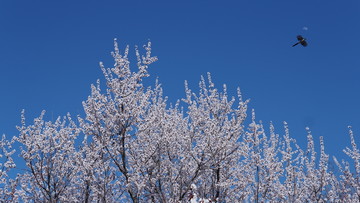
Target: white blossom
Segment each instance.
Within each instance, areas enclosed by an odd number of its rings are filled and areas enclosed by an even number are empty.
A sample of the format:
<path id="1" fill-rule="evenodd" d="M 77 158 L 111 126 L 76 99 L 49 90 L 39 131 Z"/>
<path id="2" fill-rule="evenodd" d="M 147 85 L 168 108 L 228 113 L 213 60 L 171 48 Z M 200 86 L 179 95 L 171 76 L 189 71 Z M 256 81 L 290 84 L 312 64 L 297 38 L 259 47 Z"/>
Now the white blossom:
<path id="1" fill-rule="evenodd" d="M 114 42 L 114 67 L 108 68 L 101 62 L 100 67 L 104 75 L 105 81 L 97 80 L 96 84 L 91 85 L 91 93 L 83 104 L 85 116 L 79 116 L 76 122 L 68 115 L 53 122 L 44 120 L 45 111 L 30 124 L 26 124 L 24 111 L 21 116 L 21 126 L 17 127 L 20 134 L 9 142 L 4 135 L 0 143 L 0 200 L 6 202 L 199 202 L 321 202 L 360 202 L 360 152 L 355 141 L 353 131 L 349 129 L 351 147 L 343 150 L 354 163 L 340 162 L 334 157 L 334 161 L 340 171 L 340 175 L 335 174 L 329 167 L 329 155 L 327 154 L 323 138 L 315 139 L 309 128 L 306 128 L 307 147 L 303 150 L 297 145 L 295 139 L 291 138 L 288 124 L 284 121 L 284 132 L 277 133 L 274 125 L 270 123 L 269 128 L 256 118 L 255 110 L 250 111 L 251 117 L 247 119 L 249 100 L 243 100 L 239 87 L 236 98 L 228 96 L 226 84 L 219 91 L 212 80 L 210 73 L 200 79 L 198 92 L 192 91 L 186 81 L 184 98 L 171 105 L 163 94 L 162 86 L 157 79 L 152 87 L 145 87 L 144 80 L 149 76 L 148 67 L 158 59 L 152 56 L 151 42 L 144 46 L 145 54 L 136 47 L 135 52 L 137 69 L 134 73 L 130 67 L 129 45 L 122 54 L 115 39 Z M 9 177 L 10 171 L 17 169 L 13 158 L 15 145 L 21 145 L 17 150 L 25 163 L 15 178 Z M 320 143 L 320 151 L 316 151 L 317 139 Z"/>

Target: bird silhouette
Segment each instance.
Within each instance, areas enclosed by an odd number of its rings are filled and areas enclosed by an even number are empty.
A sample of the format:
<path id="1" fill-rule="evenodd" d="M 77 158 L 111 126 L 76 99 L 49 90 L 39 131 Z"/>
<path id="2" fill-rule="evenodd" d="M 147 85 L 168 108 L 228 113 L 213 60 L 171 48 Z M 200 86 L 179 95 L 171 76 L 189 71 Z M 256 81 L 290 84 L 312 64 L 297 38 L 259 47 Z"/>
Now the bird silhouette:
<path id="1" fill-rule="evenodd" d="M 306 38 L 304 38 L 300 35 L 298 35 L 297 38 L 298 42 L 293 45 L 292 47 L 296 46 L 296 45 L 300 44 L 305 47 L 308 45 L 306 41 Z"/>

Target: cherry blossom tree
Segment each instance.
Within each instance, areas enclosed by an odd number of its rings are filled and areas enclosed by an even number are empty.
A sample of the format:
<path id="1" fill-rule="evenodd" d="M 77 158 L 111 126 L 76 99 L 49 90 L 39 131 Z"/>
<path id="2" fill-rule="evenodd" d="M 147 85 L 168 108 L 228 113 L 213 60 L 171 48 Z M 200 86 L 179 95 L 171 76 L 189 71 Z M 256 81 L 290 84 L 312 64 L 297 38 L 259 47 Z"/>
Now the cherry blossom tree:
<path id="1" fill-rule="evenodd" d="M 226 84 L 220 90 L 216 88 L 209 72 L 206 79 L 201 76 L 198 93 L 191 90 L 185 81 L 185 97 L 174 104 L 169 104 L 157 79 L 152 87 L 146 87 L 143 82 L 149 75 L 148 69 L 151 64 L 157 61 L 157 57 L 151 55 L 151 42 L 144 46 L 145 52 L 143 56 L 136 46 L 135 50 L 137 71 L 130 70 L 129 46 L 122 54 L 115 39 L 113 56 L 115 63 L 113 67 L 107 69 L 104 64 L 99 64 L 106 80 L 91 86 L 91 93 L 83 104 L 85 116 L 77 116 L 76 122 L 68 115 L 53 122 L 44 120 L 45 111 L 29 125 L 25 121 L 25 117 L 23 112 L 18 136 L 9 141 L 3 136 L 0 146 L 0 200 L 7 202 L 176 202 L 328 202 L 360 202 L 360 152 L 356 145 L 352 129 L 349 130 L 351 147 L 343 150 L 354 163 L 340 162 L 334 157 L 334 161 L 338 168 L 340 175 L 329 169 L 329 156 L 326 152 L 323 138 L 319 137 L 320 150 L 316 152 L 315 142 L 311 131 L 307 128 L 307 148 L 302 150 L 290 136 L 289 125 L 285 121 L 283 133 L 277 133 L 273 124 L 267 129 L 261 121 L 257 120 L 254 109 L 251 113 L 251 118 L 247 119 L 249 100 L 243 100 L 239 88 L 236 98 L 228 96 Z M 15 140 L 20 147 L 17 151 L 26 164 L 14 179 L 7 175 L 16 168 L 13 158 L 15 152 L 13 148 Z"/>
<path id="2" fill-rule="evenodd" d="M 55 122 L 44 122 L 43 117 L 45 112 L 43 111 L 40 117 L 36 118 L 33 125 L 26 126 L 24 112 L 22 118 L 22 126 L 18 128 L 20 135 L 16 139 L 21 145 L 21 157 L 25 160 L 27 168 L 26 172 L 22 175 L 20 181 L 21 185 L 19 193 L 23 201 L 46 202 L 55 202 L 74 201 L 79 199 L 76 184 L 76 175 L 79 168 L 76 162 L 77 158 L 75 149 L 74 142 L 80 131 L 71 119 L 69 114 L 65 119 L 58 118 Z"/>
<path id="3" fill-rule="evenodd" d="M 349 162 L 343 161 L 341 163 L 334 157 L 335 162 L 339 169 L 341 173 L 340 177 L 341 181 L 337 185 L 338 187 L 336 193 L 342 200 L 349 202 L 360 202 L 360 151 L 357 146 L 355 142 L 353 131 L 351 126 L 349 126 L 349 132 L 351 143 L 351 148 L 344 149 L 344 153 L 348 155 L 354 163 L 353 167 Z M 351 172 L 352 167 L 355 171 Z"/>
<path id="4" fill-rule="evenodd" d="M 15 168 L 16 166 L 12 157 L 15 152 L 15 149 L 11 148 L 15 140 L 13 139 L 9 141 L 10 140 L 7 140 L 5 135 L 3 135 L 0 141 L 0 158 L 1 162 L 0 163 L 0 199 L 3 201 L 11 202 L 15 202 L 16 200 L 16 190 L 18 183 L 18 178 L 13 179 L 9 177 L 8 173 L 9 173 L 11 169 Z"/>

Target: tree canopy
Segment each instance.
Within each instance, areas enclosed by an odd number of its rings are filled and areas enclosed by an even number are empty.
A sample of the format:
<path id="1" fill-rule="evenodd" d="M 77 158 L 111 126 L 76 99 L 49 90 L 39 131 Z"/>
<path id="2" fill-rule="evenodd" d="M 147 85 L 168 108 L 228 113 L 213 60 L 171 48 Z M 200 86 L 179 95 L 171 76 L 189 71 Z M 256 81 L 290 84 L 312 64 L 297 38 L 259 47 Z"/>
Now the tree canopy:
<path id="1" fill-rule="evenodd" d="M 257 121 L 254 110 L 249 112 L 248 107 L 249 100 L 243 100 L 239 88 L 237 98 L 228 96 L 226 84 L 220 91 L 216 88 L 209 73 L 206 78 L 201 77 L 198 92 L 193 92 L 185 81 L 185 97 L 173 105 L 169 104 L 157 79 L 153 87 L 145 87 L 143 79 L 149 76 L 148 67 L 158 59 L 151 55 L 151 42 L 144 46 L 145 52 L 142 56 L 136 46 L 137 69 L 134 73 L 130 68 L 129 47 L 121 54 L 115 39 L 113 56 L 115 63 L 111 69 L 99 63 L 105 78 L 106 89 L 102 91 L 99 79 L 96 85 L 91 85 L 91 94 L 83 104 L 85 115 L 73 119 L 70 114 L 53 122 L 44 120 L 44 112 L 30 124 L 25 123 L 25 112 L 21 116 L 22 125 L 17 127 L 20 134 L 8 141 L 3 135 L 0 145 L 1 152 L 0 189 L 0 200 L 8 202 L 191 202 L 240 202 L 244 201 L 259 202 L 360 202 L 360 153 L 355 142 L 351 128 L 349 128 L 351 147 L 343 150 L 354 162 L 340 162 L 334 156 L 340 175 L 329 169 L 329 155 L 325 153 L 324 138 L 320 137 L 320 151 L 316 152 L 311 131 L 307 128 L 307 147 L 302 150 L 291 136 L 286 122 L 281 133 L 277 133 L 271 122 L 266 129 L 261 121 Z M 27 165 L 17 167 L 14 161 L 15 149 Z M 10 179 L 8 171 L 22 168 L 16 177 Z"/>

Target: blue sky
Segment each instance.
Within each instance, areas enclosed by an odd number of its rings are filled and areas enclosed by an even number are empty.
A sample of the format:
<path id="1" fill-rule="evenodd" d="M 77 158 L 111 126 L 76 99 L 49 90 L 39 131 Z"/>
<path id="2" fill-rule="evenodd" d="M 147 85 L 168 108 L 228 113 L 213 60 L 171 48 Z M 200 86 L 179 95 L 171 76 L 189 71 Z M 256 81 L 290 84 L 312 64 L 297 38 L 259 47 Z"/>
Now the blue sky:
<path id="1" fill-rule="evenodd" d="M 332 155 L 341 156 L 343 147 L 350 146 L 347 126 L 352 125 L 356 136 L 360 136 L 360 79 L 360 59 L 359 55 L 360 39 L 360 2 L 356 0 L 338 1 L 313 0 L 295 1 L 284 0 L 268 1 L 235 0 L 227 1 L 198 0 L 166 1 L 120 1 L 97 1 L 93 0 L 83 1 L 37 1 L 2 0 L 0 4 L 0 89 L 1 96 L 0 113 L 0 132 L 10 137 L 17 135 L 16 125 L 20 125 L 20 111 L 25 108 L 28 124 L 44 109 L 47 113 L 47 119 L 51 120 L 70 112 L 73 116 L 83 113 L 81 102 L 85 100 L 90 92 L 90 84 L 104 78 L 98 65 L 101 60 L 109 68 L 113 63 L 110 53 L 113 49 L 113 39 L 117 38 L 121 48 L 128 44 L 132 47 L 145 44 L 150 39 L 153 45 L 153 54 L 160 58 L 150 69 L 151 78 L 145 81 L 151 86 L 157 76 L 163 85 L 165 94 L 172 102 L 184 97 L 184 80 L 188 80 L 191 88 L 195 91 L 201 75 L 210 72 L 217 87 L 221 89 L 222 84 L 226 83 L 230 94 L 235 96 L 236 88 L 240 86 L 244 98 L 251 98 L 250 107 L 255 109 L 258 120 L 262 120 L 267 128 L 270 121 L 274 123 L 278 133 L 283 134 L 282 121 L 288 121 L 291 135 L 304 147 L 306 136 L 305 126 L 309 126 L 318 144 L 318 136 L 324 136 L 326 151 Z M 308 47 L 291 47 L 299 33 L 308 39 Z"/>

